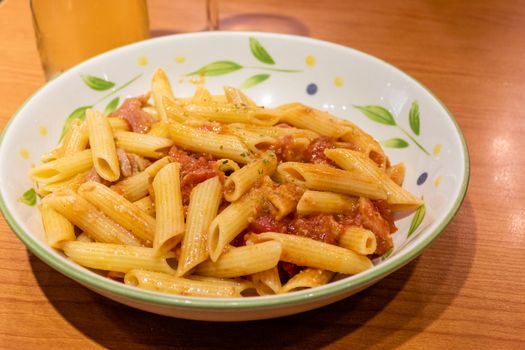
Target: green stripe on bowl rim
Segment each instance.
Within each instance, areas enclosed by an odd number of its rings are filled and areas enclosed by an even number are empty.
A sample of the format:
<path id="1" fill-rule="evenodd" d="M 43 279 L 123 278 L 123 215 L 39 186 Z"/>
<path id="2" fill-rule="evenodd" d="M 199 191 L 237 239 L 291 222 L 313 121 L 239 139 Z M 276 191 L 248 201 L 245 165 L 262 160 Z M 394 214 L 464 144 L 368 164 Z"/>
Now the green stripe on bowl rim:
<path id="1" fill-rule="evenodd" d="M 233 298 L 219 299 L 196 297 L 185 297 L 149 291 L 128 286 L 103 277 L 83 267 L 74 265 L 65 258 L 61 258 L 48 247 L 44 246 L 20 227 L 7 207 L 2 193 L 0 193 L 0 208 L 8 224 L 22 242 L 37 256 L 47 264 L 68 277 L 82 284 L 126 298 L 148 303 L 159 305 L 193 309 L 229 310 L 260 309 L 266 309 L 277 308 L 282 305 L 289 306 L 315 300 L 322 300 L 351 290 L 355 290 L 379 279 L 403 266 L 418 256 L 440 234 L 456 215 L 464 199 L 468 186 L 470 174 L 470 165 L 468 149 L 463 135 L 456 120 L 448 109 L 428 88 L 406 73 L 394 66 L 378 58 L 354 49 L 337 44 L 315 39 L 290 35 L 256 32 L 212 32 L 180 34 L 146 40 L 139 45 L 147 45 L 163 41 L 172 41 L 180 38 L 189 39 L 205 36 L 222 37 L 236 36 L 247 37 L 253 36 L 277 39 L 284 39 L 314 44 L 340 50 L 349 51 L 392 69 L 409 80 L 424 88 L 438 103 L 444 110 L 452 122 L 461 141 L 464 159 L 464 175 L 456 198 L 448 213 L 438 225 L 425 235 L 420 235 L 407 244 L 414 246 L 404 254 L 398 254 L 393 256 L 371 269 L 359 274 L 316 288 L 280 295 L 245 298 Z M 135 43 L 108 51 L 70 69 L 82 68 L 94 61 L 102 59 L 116 51 L 125 51 L 139 44 Z M 0 140 L 0 149 L 3 143 L 4 136 L 19 113 L 44 87 L 41 87 L 25 101 L 23 105 L 15 112 L 3 131 Z M 53 80 L 61 80 L 65 75 L 61 75 Z"/>

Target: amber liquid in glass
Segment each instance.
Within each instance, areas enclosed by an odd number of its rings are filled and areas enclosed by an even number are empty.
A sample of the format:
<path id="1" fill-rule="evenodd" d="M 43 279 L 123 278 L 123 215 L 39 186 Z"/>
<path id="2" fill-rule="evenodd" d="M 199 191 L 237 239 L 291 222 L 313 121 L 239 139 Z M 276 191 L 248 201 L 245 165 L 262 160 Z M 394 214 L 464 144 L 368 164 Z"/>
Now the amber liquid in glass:
<path id="1" fill-rule="evenodd" d="M 149 38 L 149 24 L 146 0 L 30 0 L 37 43 L 46 76 L 49 80 L 66 69 L 91 57 L 116 47 Z"/>

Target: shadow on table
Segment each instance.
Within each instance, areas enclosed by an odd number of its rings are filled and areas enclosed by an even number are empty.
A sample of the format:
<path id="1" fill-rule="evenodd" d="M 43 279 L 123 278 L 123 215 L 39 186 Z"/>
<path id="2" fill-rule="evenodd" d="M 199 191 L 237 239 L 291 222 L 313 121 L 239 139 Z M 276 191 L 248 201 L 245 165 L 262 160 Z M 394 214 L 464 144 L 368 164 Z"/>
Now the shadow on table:
<path id="1" fill-rule="evenodd" d="M 149 348 L 235 348 L 283 349 L 287 348 L 316 349 L 334 343 L 343 338 L 345 343 L 355 349 L 371 347 L 389 348 L 403 343 L 429 326 L 452 303 L 468 275 L 475 250 L 475 222 L 470 202 L 466 201 L 460 213 L 462 219 L 454 221 L 425 254 L 366 290 L 339 302 L 319 309 L 300 314 L 271 320 L 231 323 L 218 323 L 182 320 L 152 314 L 127 307 L 102 297 L 88 290 L 50 268 L 31 254 L 30 260 L 36 279 L 49 300 L 60 314 L 78 330 L 104 347 L 113 349 L 122 348 L 144 349 Z"/>

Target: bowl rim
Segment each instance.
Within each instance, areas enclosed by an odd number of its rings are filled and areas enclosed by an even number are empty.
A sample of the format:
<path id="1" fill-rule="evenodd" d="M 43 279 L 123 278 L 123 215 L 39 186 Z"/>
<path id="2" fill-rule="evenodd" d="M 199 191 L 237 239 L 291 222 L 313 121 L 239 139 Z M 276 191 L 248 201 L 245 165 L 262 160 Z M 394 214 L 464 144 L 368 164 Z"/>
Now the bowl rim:
<path id="1" fill-rule="evenodd" d="M 0 209 L 9 226 L 23 243 L 38 257 L 60 273 L 86 286 L 126 298 L 157 305 L 180 308 L 224 310 L 234 310 L 274 308 L 285 305 L 289 306 L 309 301 L 325 299 L 352 289 L 363 287 L 400 268 L 415 258 L 436 239 L 456 215 L 465 198 L 470 178 L 470 161 L 468 149 L 464 136 L 455 118 L 442 101 L 429 89 L 419 81 L 395 66 L 379 58 L 355 49 L 339 44 L 313 38 L 278 33 L 218 31 L 177 34 L 154 38 L 120 47 L 98 55 L 73 67 L 36 90 L 14 113 L 6 125 L 0 137 L 0 149 L 3 144 L 4 136 L 8 133 L 13 122 L 20 113 L 43 89 L 56 80 L 66 79 L 66 72 L 89 65 L 95 61 L 145 44 L 172 41 L 202 37 L 256 36 L 280 40 L 292 40 L 308 44 L 341 50 L 346 50 L 372 61 L 386 66 L 410 81 L 417 84 L 429 93 L 443 109 L 455 128 L 461 143 L 464 160 L 464 175 L 456 198 L 450 210 L 439 224 L 421 240 L 418 236 L 414 241 L 412 249 L 403 254 L 395 255 L 365 273 L 355 275 L 320 287 L 279 295 L 238 298 L 208 298 L 173 295 L 145 290 L 123 284 L 101 276 L 85 268 L 75 266 L 64 258 L 60 258 L 36 239 L 22 229 L 9 210 L 2 193 L 0 191 Z"/>

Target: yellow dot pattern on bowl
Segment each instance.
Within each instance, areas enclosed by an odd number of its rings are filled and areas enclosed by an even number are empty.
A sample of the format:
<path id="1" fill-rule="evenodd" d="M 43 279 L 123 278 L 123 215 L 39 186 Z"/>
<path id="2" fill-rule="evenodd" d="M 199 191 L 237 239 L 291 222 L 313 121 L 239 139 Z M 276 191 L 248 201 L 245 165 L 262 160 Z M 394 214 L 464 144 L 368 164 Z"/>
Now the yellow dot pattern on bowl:
<path id="1" fill-rule="evenodd" d="M 42 126 L 40 127 L 39 128 L 39 134 L 42 136 L 46 136 L 48 133 L 48 129 L 46 127 Z"/>
<path id="2" fill-rule="evenodd" d="M 24 159 L 28 159 L 29 157 L 29 152 L 26 148 L 22 148 L 19 153 L 22 158 Z"/>
<path id="3" fill-rule="evenodd" d="M 438 176 L 434 182 L 434 184 L 436 188 L 439 187 L 440 183 L 441 185 L 442 177 L 440 176 Z"/>
<path id="4" fill-rule="evenodd" d="M 314 56 L 310 55 L 308 55 L 307 57 L 306 55 L 305 63 L 309 66 L 314 66 L 316 62 L 316 60 Z"/>
<path id="5" fill-rule="evenodd" d="M 184 56 L 177 56 L 175 59 L 176 63 L 182 64 L 183 63 L 187 60 L 186 59 Z"/>
<path id="6" fill-rule="evenodd" d="M 140 56 L 137 61 L 138 65 L 143 66 L 147 65 L 148 63 L 148 58 L 145 56 Z"/>
<path id="7" fill-rule="evenodd" d="M 436 157 L 437 156 L 440 154 L 442 147 L 442 145 L 441 144 L 437 144 L 434 148 L 433 153 Z"/>
<path id="8" fill-rule="evenodd" d="M 342 77 L 338 76 L 334 79 L 334 85 L 337 87 L 342 87 L 344 83 L 344 79 Z"/>

